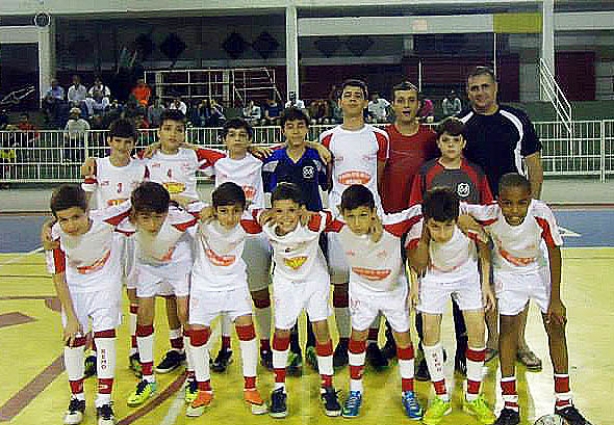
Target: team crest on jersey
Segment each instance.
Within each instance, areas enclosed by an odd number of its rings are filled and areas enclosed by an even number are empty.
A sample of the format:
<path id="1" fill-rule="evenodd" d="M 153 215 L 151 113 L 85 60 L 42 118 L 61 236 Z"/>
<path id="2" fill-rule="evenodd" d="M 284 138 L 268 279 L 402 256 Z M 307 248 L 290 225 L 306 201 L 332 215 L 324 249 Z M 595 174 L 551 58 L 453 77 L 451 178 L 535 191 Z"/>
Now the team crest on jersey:
<path id="1" fill-rule="evenodd" d="M 372 269 L 360 267 L 352 267 L 352 271 L 358 275 L 370 281 L 379 281 L 383 280 L 388 277 L 391 273 L 391 269 Z"/>
<path id="2" fill-rule="evenodd" d="M 216 254 L 212 249 L 206 249 L 205 252 L 206 255 L 213 265 L 226 267 L 232 265 L 235 261 L 236 257 L 233 255 L 229 255 L 225 256 Z"/>
<path id="3" fill-rule="evenodd" d="M 248 185 L 243 185 L 242 188 L 245 194 L 246 200 L 252 202 L 256 194 L 256 188 L 252 186 Z"/>
<path id="4" fill-rule="evenodd" d="M 465 198 L 469 196 L 470 192 L 470 186 L 468 183 L 462 182 L 458 184 L 457 189 L 457 193 L 460 198 Z"/>
<path id="5" fill-rule="evenodd" d="M 312 166 L 304 166 L 302 170 L 303 178 L 306 179 L 313 179 L 315 175 L 315 168 Z"/>
<path id="6" fill-rule="evenodd" d="M 297 256 L 299 257 L 286 258 L 284 259 L 284 263 L 289 267 L 294 270 L 298 270 L 306 261 L 308 257 L 306 256 Z"/>
<path id="7" fill-rule="evenodd" d="M 126 201 L 127 201 L 127 198 L 119 198 L 117 199 L 112 199 L 107 201 L 107 206 L 116 206 L 121 204 Z"/>
<path id="8" fill-rule="evenodd" d="M 371 175 L 365 172 L 361 171 L 349 171 L 339 175 L 338 180 L 341 184 L 348 185 L 358 184 L 362 185 L 366 185 L 371 179 Z"/>

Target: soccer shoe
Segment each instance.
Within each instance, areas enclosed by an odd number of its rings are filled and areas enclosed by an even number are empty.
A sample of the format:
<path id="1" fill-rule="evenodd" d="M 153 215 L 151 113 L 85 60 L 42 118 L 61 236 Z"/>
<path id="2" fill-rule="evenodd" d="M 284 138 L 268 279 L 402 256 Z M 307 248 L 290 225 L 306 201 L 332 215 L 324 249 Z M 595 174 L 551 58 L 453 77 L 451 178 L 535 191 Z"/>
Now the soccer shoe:
<path id="1" fill-rule="evenodd" d="M 84 378 L 86 379 L 90 377 L 95 376 L 97 373 L 97 357 L 93 355 L 90 355 L 85 359 L 84 364 Z"/>
<path id="2" fill-rule="evenodd" d="M 142 376 L 142 366 L 141 366 L 139 353 L 138 352 L 129 356 L 129 369 L 139 378 L 143 377 Z"/>
<path id="3" fill-rule="evenodd" d="M 115 425 L 115 420 L 114 413 L 110 402 L 97 408 L 97 415 L 98 425 Z"/>
<path id="4" fill-rule="evenodd" d="M 301 376 L 303 371 L 303 367 L 302 356 L 301 352 L 296 352 L 290 351 L 288 356 L 286 372 L 289 376 Z"/>
<path id="5" fill-rule="evenodd" d="M 69 406 L 65 414 L 64 419 L 64 424 L 69 425 L 76 425 L 81 423 L 83 419 L 83 415 L 85 410 L 85 400 L 80 400 L 76 398 L 71 398 Z"/>
<path id="6" fill-rule="evenodd" d="M 195 379 L 192 379 L 188 380 L 184 389 L 184 399 L 186 404 L 191 404 L 196 398 L 198 394 L 198 385 Z"/>
<path id="7" fill-rule="evenodd" d="M 314 346 L 307 346 L 305 352 L 305 360 L 308 365 L 316 372 L 318 372 L 317 354 Z"/>
<path id="8" fill-rule="evenodd" d="M 387 368 L 388 366 L 388 360 L 384 356 L 376 343 L 374 342 L 367 345 L 366 354 L 366 362 L 375 370 L 379 372 Z"/>
<path id="9" fill-rule="evenodd" d="M 572 405 L 561 409 L 555 409 L 555 413 L 565 419 L 569 425 L 591 425 L 591 423 L 582 416 L 575 406 Z"/>
<path id="10" fill-rule="evenodd" d="M 345 402 L 342 411 L 342 416 L 346 418 L 353 418 L 358 417 L 360 413 L 360 409 L 362 402 L 362 395 L 360 391 L 350 391 L 348 397 Z"/>
<path id="11" fill-rule="evenodd" d="M 484 399 L 481 393 L 476 399 L 472 401 L 468 401 L 465 395 L 462 396 L 462 401 L 463 411 L 467 413 L 476 417 L 481 424 L 489 425 L 493 424 L 497 418 L 493 412 Z"/>
<path id="12" fill-rule="evenodd" d="M 165 355 L 162 361 L 156 366 L 155 370 L 157 373 L 164 374 L 169 373 L 176 369 L 180 367 L 182 363 L 186 360 L 186 355 L 176 350 L 169 350 Z"/>
<path id="13" fill-rule="evenodd" d="M 231 349 L 221 348 L 217 355 L 215 359 L 211 364 L 211 370 L 215 372 L 222 373 L 226 371 L 228 367 L 233 361 L 232 356 L 233 353 Z"/>
<path id="14" fill-rule="evenodd" d="M 198 417 L 202 415 L 207 407 L 210 405 L 213 399 L 213 391 L 198 391 L 197 397 L 195 399 L 188 407 L 186 411 L 186 416 L 191 417 Z"/>
<path id="15" fill-rule="evenodd" d="M 145 402 L 155 394 L 157 389 L 157 385 L 156 382 L 150 382 L 143 379 L 137 385 L 135 391 L 130 394 L 127 401 L 128 406 L 133 407 L 139 406 Z"/>
<path id="16" fill-rule="evenodd" d="M 251 413 L 255 415 L 261 415 L 267 413 L 268 409 L 266 404 L 259 393 L 257 389 L 245 389 L 243 393 L 245 402 L 250 406 Z"/>
<path id="17" fill-rule="evenodd" d="M 414 420 L 418 420 L 422 419 L 424 413 L 422 408 L 417 398 L 415 393 L 412 391 L 406 391 L 402 393 L 402 402 L 405 412 L 409 419 Z"/>
<path id="18" fill-rule="evenodd" d="M 494 423 L 494 425 L 516 425 L 520 424 L 520 417 L 519 412 L 508 408 L 502 409 L 498 418 Z"/>
<path id="19" fill-rule="evenodd" d="M 280 418 L 284 418 L 288 415 L 287 402 L 287 395 L 284 391 L 284 388 L 278 388 L 272 392 L 271 397 L 271 401 L 269 415 L 274 418 L 278 419 Z"/>
<path id="20" fill-rule="evenodd" d="M 273 370 L 272 357 L 272 352 L 269 350 L 260 349 L 260 361 L 261 365 L 267 369 L 272 371 Z"/>
<path id="21" fill-rule="evenodd" d="M 321 395 L 320 393 L 321 400 L 326 416 L 332 417 L 336 417 L 341 415 L 342 410 L 338 400 L 337 392 L 335 390 L 333 386 L 321 388 Z"/>
<path id="22" fill-rule="evenodd" d="M 424 415 L 422 421 L 425 425 L 437 425 L 442 421 L 443 417 L 451 413 L 452 410 L 450 401 L 445 401 L 439 397 L 436 396 Z"/>
<path id="23" fill-rule="evenodd" d="M 349 361 L 348 351 L 348 347 L 349 341 L 344 340 L 340 340 L 335 349 L 333 356 L 333 365 L 335 369 L 342 368 L 348 365 Z"/>

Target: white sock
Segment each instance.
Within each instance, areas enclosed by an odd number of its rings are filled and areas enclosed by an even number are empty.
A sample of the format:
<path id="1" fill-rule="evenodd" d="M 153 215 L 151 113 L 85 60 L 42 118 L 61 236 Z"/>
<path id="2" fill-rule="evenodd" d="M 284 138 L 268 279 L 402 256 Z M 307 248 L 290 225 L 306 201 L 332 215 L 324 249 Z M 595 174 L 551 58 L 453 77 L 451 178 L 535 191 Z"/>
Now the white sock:
<path id="1" fill-rule="evenodd" d="M 108 404 L 111 400 L 111 390 L 113 383 L 116 364 L 116 337 L 106 337 L 96 338 L 96 343 L 99 353 L 97 362 L 98 392 L 96 400 L 96 407 L 100 407 L 104 404 Z"/>
<path id="2" fill-rule="evenodd" d="M 245 377 L 254 377 L 258 374 L 256 373 L 258 360 L 258 343 L 256 338 L 245 341 L 241 340 L 239 341 L 241 352 L 243 375 Z"/>
<path id="3" fill-rule="evenodd" d="M 444 363 L 443 358 L 443 349 L 441 343 L 438 343 L 433 346 L 427 346 L 423 344 L 424 353 L 430 375 L 438 397 L 445 401 L 449 401 L 449 395 L 445 386 L 445 379 L 443 367 Z M 443 389 L 441 387 L 443 381 Z M 438 386 L 440 389 L 438 392 Z"/>

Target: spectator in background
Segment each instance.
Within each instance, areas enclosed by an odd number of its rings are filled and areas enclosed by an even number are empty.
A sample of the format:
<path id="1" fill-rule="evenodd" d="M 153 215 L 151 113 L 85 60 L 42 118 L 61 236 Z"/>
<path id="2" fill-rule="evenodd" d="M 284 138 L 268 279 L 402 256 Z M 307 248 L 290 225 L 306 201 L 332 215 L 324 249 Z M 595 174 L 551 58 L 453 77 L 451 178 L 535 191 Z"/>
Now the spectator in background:
<path id="1" fill-rule="evenodd" d="M 249 101 L 247 105 L 242 109 L 242 117 L 252 126 L 258 125 L 262 117 L 261 112 L 261 108 L 257 105 L 255 105 L 254 101 Z"/>
<path id="2" fill-rule="evenodd" d="M 87 133 L 90 129 L 90 125 L 88 121 L 80 117 L 81 113 L 81 108 L 73 107 L 70 111 L 69 119 L 66 124 L 64 138 L 64 161 L 81 162 L 83 161 L 83 153 L 82 151 Z"/>
<path id="3" fill-rule="evenodd" d="M 460 113 L 462 109 L 462 103 L 456 94 L 454 90 L 451 90 L 449 94 L 443 99 L 442 104 L 442 109 L 444 117 L 454 116 Z"/>
<path id="4" fill-rule="evenodd" d="M 424 95 L 421 102 L 421 108 L 418 114 L 421 122 L 432 123 L 434 120 L 434 106 L 432 101 Z"/>
<path id="5" fill-rule="evenodd" d="M 371 99 L 368 104 L 367 110 L 369 114 L 372 123 L 384 123 L 388 122 L 388 111 L 390 106 L 390 102 L 385 99 L 380 97 L 378 92 L 374 92 L 371 96 Z"/>
<path id="6" fill-rule="evenodd" d="M 108 106 L 110 102 L 111 92 L 108 86 L 104 85 L 100 77 L 96 77 L 93 86 L 89 89 L 88 93 L 90 97 L 94 102 L 92 106 L 95 114 L 102 114 Z"/>
<path id="7" fill-rule="evenodd" d="M 150 124 L 148 120 L 147 119 L 145 112 L 141 109 L 137 109 L 136 113 L 134 117 L 134 125 L 137 130 L 145 129 L 149 129 L 150 128 Z"/>
<path id="8" fill-rule="evenodd" d="M 131 95 L 140 106 L 146 107 L 149 105 L 149 101 L 151 96 L 151 89 L 146 83 L 144 79 L 138 79 L 135 87 L 131 90 Z"/>
<path id="9" fill-rule="evenodd" d="M 178 110 L 181 112 L 185 115 L 187 115 L 187 106 L 182 100 L 180 96 L 176 96 L 173 101 L 169 106 L 168 109 L 173 110 Z"/>
<path id="10" fill-rule="evenodd" d="M 51 80 L 51 86 L 46 93 L 43 99 L 43 109 L 45 116 L 45 120 L 47 124 L 55 128 L 59 127 L 59 118 L 62 114 L 62 109 L 66 102 L 66 96 L 64 88 L 59 85 L 58 81 L 55 78 Z"/>
<path id="11" fill-rule="evenodd" d="M 200 113 L 200 107 L 202 103 L 195 99 L 192 100 L 187 111 L 186 117 L 187 121 L 187 125 L 193 127 L 202 127 L 203 123 Z"/>
<path id="12" fill-rule="evenodd" d="M 264 107 L 264 114 L 263 125 L 278 125 L 280 121 L 281 111 L 281 105 L 278 104 L 274 98 L 272 99 L 267 99 L 266 103 Z"/>
<path id="13" fill-rule="evenodd" d="M 164 105 L 159 97 L 156 96 L 153 101 L 153 104 L 149 106 L 147 112 L 147 116 L 149 123 L 152 128 L 158 128 L 161 123 L 160 118 L 165 109 Z"/>
<path id="14" fill-rule="evenodd" d="M 200 107 L 200 112 L 202 125 L 206 127 L 222 127 L 226 121 L 223 108 L 215 99 L 207 99 L 203 101 Z"/>
<path id="15" fill-rule="evenodd" d="M 0 112 L 0 131 L 6 130 L 7 127 L 9 123 L 9 118 L 6 109 L 1 109 Z"/>
<path id="16" fill-rule="evenodd" d="M 77 75 L 73 75 L 72 80 L 72 84 L 68 90 L 67 99 L 71 107 L 81 107 L 81 105 L 85 100 L 87 96 L 88 92 L 86 87 L 81 84 L 81 78 Z"/>
<path id="17" fill-rule="evenodd" d="M 288 97 L 289 100 L 285 103 L 284 108 L 295 107 L 301 109 L 305 109 L 305 105 L 304 101 L 298 99 L 295 91 L 290 91 Z"/>
<path id="18" fill-rule="evenodd" d="M 318 99 L 311 102 L 308 108 L 309 115 L 312 124 L 326 124 L 330 123 L 330 114 L 328 105 L 327 101 L 322 99 Z"/>
<path id="19" fill-rule="evenodd" d="M 18 145 L 25 149 L 19 152 L 23 153 L 22 154 L 20 160 L 29 159 L 33 158 L 33 150 L 39 137 L 36 126 L 30 121 L 30 115 L 26 112 L 20 113 L 20 120 L 18 124 L 17 123 L 17 128 L 22 132 L 19 136 Z"/>

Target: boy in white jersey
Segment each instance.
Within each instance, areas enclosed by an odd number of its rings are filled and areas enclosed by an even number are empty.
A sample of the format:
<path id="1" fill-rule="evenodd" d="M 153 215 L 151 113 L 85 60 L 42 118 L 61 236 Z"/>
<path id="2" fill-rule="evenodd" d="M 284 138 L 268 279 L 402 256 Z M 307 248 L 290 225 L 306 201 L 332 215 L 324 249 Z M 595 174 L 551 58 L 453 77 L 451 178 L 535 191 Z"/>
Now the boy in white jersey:
<path id="1" fill-rule="evenodd" d="M 343 192 L 340 208 L 344 223 L 336 221 L 332 230 L 336 231 L 350 267 L 349 291 L 352 332 L 349 344 L 350 392 L 343 408 L 343 416 L 352 418 L 359 416 L 363 393 L 362 378 L 366 354 L 366 343 L 370 325 L 379 314 L 383 314 L 389 322 L 395 339 L 402 384 L 402 402 L 407 416 L 414 421 L 422 418 L 422 409 L 414 392 L 414 353 L 409 331 L 410 327 L 409 310 L 407 302 L 409 290 L 401 253 L 401 238 L 421 216 L 420 207 L 416 206 L 409 210 L 379 218 L 372 193 L 363 185 L 352 185 Z"/>
<path id="2" fill-rule="evenodd" d="M 190 347 L 198 390 L 198 395 L 188 408 L 187 416 L 196 417 L 202 415 L 206 407 L 210 405 L 213 395 L 210 383 L 209 356 L 206 346 L 211 333 L 211 321 L 224 312 L 234 323 L 240 342 L 244 380 L 244 398 L 254 414 L 265 414 L 267 408 L 256 387 L 256 371 L 258 359 L 258 349 L 254 325 L 252 319 L 252 303 L 247 284 L 246 266 L 241 256 L 248 234 L 260 233 L 260 228 L 249 213 L 245 212 L 246 202 L 244 191 L 235 183 L 227 182 L 216 188 L 212 195 L 214 219 L 199 225 L 197 236 L 195 259 L 191 277 L 189 322 L 190 326 Z"/>
<path id="3" fill-rule="evenodd" d="M 108 157 L 93 159 L 93 172 L 85 177 L 81 187 L 85 190 L 89 203 L 93 195 L 96 200 L 96 204 L 99 209 L 119 204 L 130 199 L 131 191 L 148 178 L 148 170 L 144 163 L 131 157 L 138 135 L 133 123 L 126 119 L 118 119 L 110 124 L 107 142 L 110 148 L 110 153 Z M 138 307 L 134 280 L 131 276 L 133 261 L 134 248 L 132 239 L 118 233 L 118 243 L 123 244 L 123 269 L 129 303 L 129 327 L 131 338 L 131 344 L 129 362 L 130 367 L 135 373 L 140 374 L 140 362 L 138 354 L 136 339 L 136 320 Z M 85 359 L 86 377 L 89 369 L 96 370 L 96 351 L 92 351 L 92 355 Z M 85 163 L 87 171 L 91 171 L 89 165 Z"/>
<path id="4" fill-rule="evenodd" d="M 410 263 L 421 250 L 428 250 L 430 265 L 425 274 L 412 288 L 410 298 L 423 316 L 423 350 L 436 395 L 422 421 L 428 425 L 435 425 L 451 412 L 451 403 L 445 380 L 443 368 L 444 361 L 440 335 L 441 319 L 451 295 L 455 298 L 464 317 L 467 329 L 468 344 L 466 349 L 467 369 L 466 390 L 463 399 L 463 411 L 476 416 L 482 424 L 491 424 L 497 419 L 480 394 L 485 352 L 485 333 L 484 310 L 490 310 L 495 303 L 489 282 L 490 255 L 486 244 L 477 240 L 477 236 L 471 238 L 462 233 L 457 224 L 459 213 L 459 201 L 455 191 L 449 188 L 435 188 L 427 191 L 422 204 L 423 221 L 411 229 L 408 238 Z"/>
<path id="5" fill-rule="evenodd" d="M 47 262 L 62 308 L 62 320 L 65 340 L 64 359 L 72 394 L 70 404 L 63 421 L 68 425 L 81 423 L 85 409 L 85 399 L 83 390 L 84 368 L 83 353 L 89 318 L 92 322 L 92 329 L 101 359 L 97 364 L 98 390 L 96 405 L 99 425 L 111 425 L 115 423 L 111 399 L 115 365 L 115 333 L 121 317 L 121 253 L 114 241 L 115 226 L 130 214 L 129 205 L 122 205 L 99 211 L 88 211 L 85 192 L 77 186 L 65 185 L 55 190 L 50 203 L 52 212 L 57 222 L 52 229 L 52 239 L 55 243 L 54 251 L 47 251 Z"/>
<path id="6" fill-rule="evenodd" d="M 341 410 L 333 384 L 333 351 L 327 321 L 331 311 L 328 304 L 330 284 L 325 261 L 319 245 L 319 235 L 332 220 L 331 213 L 318 212 L 311 216 L 306 226 L 300 223 L 301 216 L 307 214 L 300 187 L 291 183 L 280 183 L 271 194 L 272 209 L 266 213 L 271 222 L 263 225 L 263 232 L 271 242 L 275 267 L 273 277 L 275 334 L 273 340 L 273 365 L 275 376 L 275 386 L 271 396 L 270 415 L 275 418 L 282 418 L 287 416 L 285 377 L 291 330 L 295 325 L 302 310 L 306 310 L 312 324 L 316 339 L 317 362 L 322 384 L 321 391 L 321 399 L 327 416 L 340 416 Z M 260 219 L 264 222 L 268 221 L 261 215 Z"/>
<path id="7" fill-rule="evenodd" d="M 343 112 L 343 124 L 320 134 L 320 142 L 331 151 L 333 157 L 332 186 L 329 197 L 329 205 L 335 215 L 338 215 L 337 207 L 340 203 L 343 192 L 352 184 L 364 185 L 372 191 L 378 213 L 382 212 L 379 190 L 388 153 L 389 138 L 386 132 L 364 123 L 364 112 L 368 104 L 368 90 L 366 84 L 359 80 L 348 80 L 343 83 L 340 94 L 339 105 Z M 333 302 L 337 327 L 340 339 L 335 351 L 335 367 L 341 367 L 348 364 L 347 352 L 351 326 L 348 308 L 348 293 L 349 271 L 347 263 L 335 234 L 329 234 L 328 260 L 333 288 Z M 377 335 L 379 328 L 379 315 L 370 333 L 367 357 L 370 362 L 377 370 L 387 366 L 387 361 L 377 346 Z"/>
<path id="8" fill-rule="evenodd" d="M 568 372 L 568 353 L 565 333 L 566 309 L 560 298 L 561 270 L 562 263 L 560 247 L 562 242 L 554 215 L 545 203 L 532 199 L 530 182 L 524 177 L 515 173 L 509 173 L 500 178 L 497 205 L 485 206 L 466 205 L 467 211 L 483 225 L 494 241 L 494 259 L 493 263 L 495 290 L 498 301 L 501 327 L 499 345 L 501 369 L 501 387 L 505 405 L 495 425 L 515 425 L 520 423 L 520 419 L 515 376 L 515 365 L 517 349 L 517 335 L 521 314 L 530 299 L 534 299 L 541 309 L 543 322 L 548 337 L 551 360 L 553 364 L 556 402 L 554 411 L 571 425 L 591 425 L 573 405 Z M 542 240 L 546 243 L 548 254 L 548 267 L 544 266 L 545 261 L 540 246 Z"/>
<path id="9" fill-rule="evenodd" d="M 162 185 L 152 182 L 144 182 L 134 190 L 131 196 L 133 229 L 127 222 L 125 231 L 134 233 L 136 249 L 135 274 L 138 303 L 138 311 L 136 335 L 142 370 L 142 379 L 138 384 L 136 389 L 128 398 L 127 404 L 133 407 L 143 403 L 156 392 L 156 384 L 153 372 L 153 364 L 155 301 L 155 295 L 174 296 L 176 300 L 178 317 L 181 326 L 187 326 L 189 285 L 190 272 L 192 267 L 192 246 L 193 240 L 188 231 L 198 223 L 196 219 L 191 213 L 170 206 L 170 195 Z"/>

